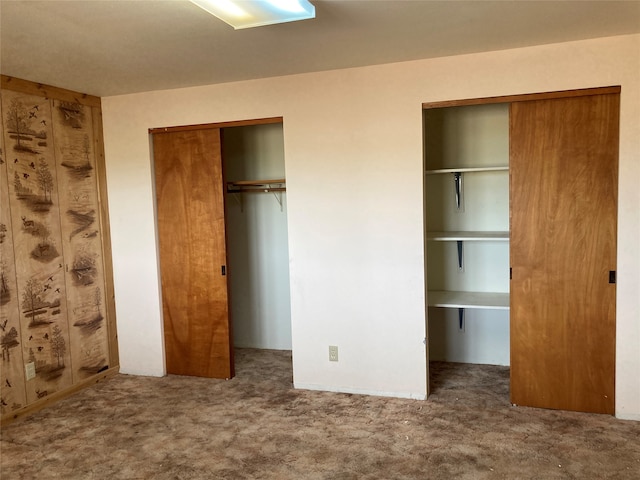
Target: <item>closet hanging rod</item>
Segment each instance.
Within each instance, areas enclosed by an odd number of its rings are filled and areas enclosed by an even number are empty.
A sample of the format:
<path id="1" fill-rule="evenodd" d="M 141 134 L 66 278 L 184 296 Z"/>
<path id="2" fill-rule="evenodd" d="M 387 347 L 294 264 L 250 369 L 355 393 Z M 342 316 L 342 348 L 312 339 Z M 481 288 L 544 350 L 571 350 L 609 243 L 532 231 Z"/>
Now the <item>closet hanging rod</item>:
<path id="1" fill-rule="evenodd" d="M 281 192 L 285 192 L 287 187 L 268 187 L 264 186 L 260 187 L 233 187 L 229 185 L 227 189 L 227 193 L 258 193 Z"/>
<path id="2" fill-rule="evenodd" d="M 286 180 L 284 179 L 273 179 L 271 180 L 251 180 L 233 181 L 227 182 L 227 192 L 232 193 L 250 193 L 273 192 L 283 192 L 287 190 L 285 186 Z"/>

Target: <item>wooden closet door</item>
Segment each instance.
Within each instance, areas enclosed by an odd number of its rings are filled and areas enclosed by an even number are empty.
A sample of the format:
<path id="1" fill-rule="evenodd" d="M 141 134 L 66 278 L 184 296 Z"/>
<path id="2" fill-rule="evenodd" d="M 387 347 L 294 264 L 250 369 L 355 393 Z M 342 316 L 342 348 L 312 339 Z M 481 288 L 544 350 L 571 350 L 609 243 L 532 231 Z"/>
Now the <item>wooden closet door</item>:
<path id="1" fill-rule="evenodd" d="M 226 267 L 226 252 L 223 184 L 221 150 L 221 135 L 219 129 L 202 129 L 153 134 L 162 294 L 167 373 L 218 378 L 231 378 L 233 374 L 233 361 L 229 319 Z"/>
<path id="2" fill-rule="evenodd" d="M 511 105 L 510 135 L 511 285 L 511 400 L 514 404 L 538 407 L 614 414 L 615 347 L 615 284 L 610 283 L 610 271 L 616 271 L 618 130 L 619 124 L 619 94 L 602 94 L 559 99 L 517 102 Z"/>

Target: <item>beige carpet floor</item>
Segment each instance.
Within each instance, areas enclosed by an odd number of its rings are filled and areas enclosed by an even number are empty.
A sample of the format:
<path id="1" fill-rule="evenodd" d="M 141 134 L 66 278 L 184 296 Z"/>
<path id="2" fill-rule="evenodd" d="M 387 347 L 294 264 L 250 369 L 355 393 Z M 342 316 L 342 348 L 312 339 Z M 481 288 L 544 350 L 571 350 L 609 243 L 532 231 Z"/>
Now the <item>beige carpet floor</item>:
<path id="1" fill-rule="evenodd" d="M 3 428 L 0 446 L 2 480 L 31 479 L 328 479 L 335 480 L 358 479 L 640 479 L 640 422 L 621 421 L 609 416 L 513 407 L 508 402 L 508 368 L 452 364 L 433 364 L 432 396 L 425 401 L 295 390 L 291 388 L 291 353 L 265 350 L 237 350 L 236 355 L 236 378 L 229 381 L 173 376 L 154 378 L 119 375 Z"/>

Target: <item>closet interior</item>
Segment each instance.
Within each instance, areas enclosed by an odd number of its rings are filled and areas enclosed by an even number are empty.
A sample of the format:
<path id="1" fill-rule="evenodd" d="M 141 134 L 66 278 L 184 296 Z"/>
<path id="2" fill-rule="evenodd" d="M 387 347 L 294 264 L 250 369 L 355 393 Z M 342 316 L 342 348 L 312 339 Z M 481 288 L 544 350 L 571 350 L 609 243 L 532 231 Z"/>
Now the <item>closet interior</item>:
<path id="1" fill-rule="evenodd" d="M 224 178 L 226 187 L 225 213 L 229 283 L 230 312 L 234 347 L 264 349 L 291 350 L 291 328 L 286 191 L 283 123 L 263 124 L 222 128 L 222 153 Z"/>
<path id="2" fill-rule="evenodd" d="M 429 361 L 509 366 L 509 104 L 496 104 L 428 108 L 424 110 L 426 275 L 427 284 Z"/>
<path id="3" fill-rule="evenodd" d="M 425 223 L 429 361 L 508 366 L 510 371 L 510 402 L 516 405 L 613 414 L 615 406 L 616 237 L 620 87 L 596 88 L 424 105 Z"/>

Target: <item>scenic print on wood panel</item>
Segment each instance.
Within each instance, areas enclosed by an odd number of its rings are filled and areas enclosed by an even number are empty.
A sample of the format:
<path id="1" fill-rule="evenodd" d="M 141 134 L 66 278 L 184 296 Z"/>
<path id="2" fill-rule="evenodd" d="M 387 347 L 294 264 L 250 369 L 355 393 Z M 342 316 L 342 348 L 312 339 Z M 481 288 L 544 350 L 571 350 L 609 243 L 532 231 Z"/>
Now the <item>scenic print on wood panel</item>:
<path id="1" fill-rule="evenodd" d="M 0 96 L 0 288 L 0 413 L 4 422 L 45 404 L 45 399 L 53 395 L 60 397 L 100 374 L 108 375 L 113 363 L 117 364 L 117 350 L 110 342 L 115 324 L 112 315 L 113 300 L 103 244 L 108 238 L 108 225 L 104 225 L 106 210 L 100 199 L 99 174 L 102 170 L 102 124 L 99 98 L 2 76 Z"/>
<path id="2" fill-rule="evenodd" d="M 62 238 L 55 157 L 53 142 L 51 101 L 46 98 L 21 94 L 9 91 L 2 91 L 5 157 L 9 187 L 9 200 L 20 317 L 22 353 L 26 371 L 36 372 L 34 378 L 26 378 L 26 395 L 28 404 L 71 385 L 72 377 L 64 273 L 64 260 L 62 256 Z"/>
<path id="3" fill-rule="evenodd" d="M 21 346 L 22 341 L 19 311 L 19 299 L 17 295 L 17 287 L 14 258 L 12 229 L 10 224 L 9 191 L 3 136 L 0 134 L 0 347 L 1 351 L 0 372 L 0 412 L 3 416 L 21 408 L 26 404 L 25 380 L 23 370 L 23 358 Z"/>
<path id="4" fill-rule="evenodd" d="M 65 234 L 62 240 L 65 258 L 68 264 L 67 277 L 67 301 L 69 316 L 72 361 L 74 366 L 74 381 L 96 374 L 108 368 L 108 338 L 103 306 L 104 279 L 103 256 L 101 241 L 99 210 L 95 169 L 95 156 L 93 124 L 90 108 L 76 103 L 54 100 L 53 105 L 53 130 L 56 155 L 62 230 Z"/>

